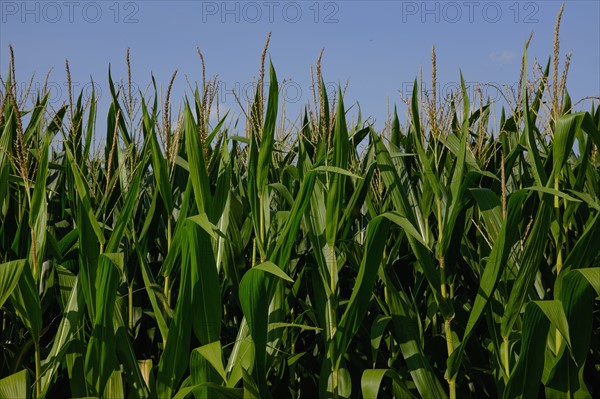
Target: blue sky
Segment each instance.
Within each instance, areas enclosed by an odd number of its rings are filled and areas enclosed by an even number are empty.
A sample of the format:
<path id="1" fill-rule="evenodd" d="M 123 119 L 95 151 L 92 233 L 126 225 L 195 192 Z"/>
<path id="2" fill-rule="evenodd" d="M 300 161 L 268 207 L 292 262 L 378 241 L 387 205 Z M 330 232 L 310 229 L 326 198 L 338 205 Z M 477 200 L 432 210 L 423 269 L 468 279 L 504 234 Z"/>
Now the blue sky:
<path id="1" fill-rule="evenodd" d="M 107 69 L 110 62 L 115 81 L 126 77 L 125 52 L 130 47 L 134 83 L 144 90 L 151 81 L 151 72 L 165 89 L 174 70 L 179 70 L 173 93 L 173 104 L 178 106 L 188 89 L 186 78 L 193 82 L 201 80 L 201 69 L 196 47 L 203 51 L 209 77 L 218 73 L 221 110 L 230 109 L 239 115 L 239 108 L 230 90 L 241 92 L 257 79 L 261 52 L 268 33 L 272 32 L 269 54 L 275 66 L 280 81 L 287 80 L 283 99 L 292 120 L 312 97 L 310 90 L 310 65 L 315 63 L 321 48 L 325 48 L 322 65 L 324 78 L 331 90 L 339 83 L 349 82 L 345 100 L 347 106 L 359 103 L 363 113 L 376 119 L 376 126 L 382 126 L 387 114 L 387 101 L 403 109 L 400 94 L 409 95 L 422 64 L 424 80 L 429 83 L 431 45 L 436 44 L 439 90 L 446 92 L 457 86 L 461 69 L 467 82 L 514 85 L 518 80 L 524 42 L 533 30 L 534 34 L 530 47 L 530 62 L 537 58 L 544 66 L 552 51 L 553 30 L 560 1 L 218 1 L 18 1 L 0 0 L 0 71 L 4 77 L 8 68 L 8 45 L 15 47 L 17 80 L 28 81 L 35 72 L 34 82 L 40 87 L 47 71 L 51 69 L 52 102 L 55 107 L 67 99 L 64 62 L 68 57 L 74 83 L 89 91 L 91 75 L 101 96 L 98 129 L 102 129 L 108 101 Z M 567 88 L 575 101 L 585 96 L 600 96 L 600 2 L 595 0 L 567 1 L 561 27 L 561 67 L 567 52 L 573 52 Z M 499 100 L 498 93 L 491 88 L 488 95 Z"/>

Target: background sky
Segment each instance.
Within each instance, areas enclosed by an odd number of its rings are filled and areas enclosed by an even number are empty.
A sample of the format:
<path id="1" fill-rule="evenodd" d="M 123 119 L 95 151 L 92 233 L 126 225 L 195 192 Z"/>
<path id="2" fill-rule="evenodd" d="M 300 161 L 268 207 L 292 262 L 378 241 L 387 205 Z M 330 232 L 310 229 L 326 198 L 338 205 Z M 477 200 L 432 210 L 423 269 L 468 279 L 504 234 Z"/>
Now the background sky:
<path id="1" fill-rule="evenodd" d="M 109 95 L 107 79 L 109 63 L 115 81 L 126 78 L 125 51 L 130 47 L 133 82 L 144 91 L 151 82 L 151 73 L 165 90 L 174 70 L 178 70 L 172 97 L 174 115 L 189 89 L 187 81 L 201 82 L 201 65 L 195 47 L 202 49 L 209 77 L 218 74 L 220 111 L 228 109 L 239 116 L 240 110 L 231 91 L 252 95 L 252 84 L 258 76 L 260 57 L 267 34 L 272 31 L 269 53 L 281 82 L 286 81 L 281 97 L 290 119 L 294 120 L 307 102 L 312 101 L 310 86 L 310 64 L 314 65 L 321 49 L 325 49 L 322 64 L 323 75 L 331 94 L 339 84 L 349 83 L 345 98 L 346 107 L 359 104 L 364 116 L 370 115 L 378 128 L 386 121 L 388 101 L 404 112 L 401 96 L 408 97 L 422 65 L 424 81 L 429 85 L 431 72 L 431 46 L 437 46 L 438 94 L 446 94 L 458 87 L 462 70 L 471 95 L 476 82 L 494 85 L 515 85 L 518 81 L 524 43 L 533 31 L 529 54 L 531 66 L 536 58 L 544 66 L 552 52 L 554 23 L 562 1 L 351 1 L 164 1 L 21 1 L 0 0 L 0 75 L 6 77 L 9 60 L 8 44 L 15 50 L 17 80 L 27 83 L 34 75 L 34 88 L 42 86 L 46 73 L 50 70 L 51 105 L 55 108 L 67 100 L 65 59 L 69 60 L 74 85 L 89 94 L 92 78 L 100 97 L 98 128 L 102 134 Z M 560 31 L 561 70 L 566 52 L 573 52 L 567 86 L 574 102 L 586 96 L 600 96 L 600 0 L 576 0 L 566 2 Z M 498 91 L 488 86 L 487 94 L 494 101 L 502 101 Z"/>

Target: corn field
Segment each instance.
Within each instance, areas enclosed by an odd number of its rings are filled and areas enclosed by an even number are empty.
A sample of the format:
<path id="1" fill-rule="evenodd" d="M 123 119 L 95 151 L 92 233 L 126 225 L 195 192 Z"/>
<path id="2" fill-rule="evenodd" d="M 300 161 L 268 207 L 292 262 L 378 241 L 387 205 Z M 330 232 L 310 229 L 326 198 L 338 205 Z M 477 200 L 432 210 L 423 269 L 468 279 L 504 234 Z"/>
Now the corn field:
<path id="1" fill-rule="evenodd" d="M 265 48 L 254 100 L 245 110 L 245 131 L 236 135 L 226 114 L 215 124 L 210 112 L 215 101 L 215 85 L 204 77 L 172 117 L 170 89 L 164 97 L 153 80 L 149 93 L 131 93 L 131 76 L 121 84 L 108 77 L 111 100 L 107 115 L 97 115 L 97 95 L 86 98 L 70 89 L 68 103 L 51 110 L 44 89 L 30 105 L 17 90 L 14 66 L 2 79 L 0 123 L 0 398 L 104 397 L 199 398 L 347 398 L 590 397 L 600 395 L 600 153 L 600 109 L 594 99 L 588 111 L 575 112 L 565 84 L 568 66 L 560 73 L 557 50 L 545 67 L 529 66 L 526 43 L 518 93 L 506 93 L 509 105 L 495 121 L 492 104 L 482 97 L 469 98 L 461 75 L 462 90 L 444 101 L 420 91 L 416 80 L 403 123 L 395 109 L 381 132 L 361 118 L 350 122 L 342 89 L 329 99 L 318 62 L 313 95 L 298 123 L 284 128 L 275 68 L 265 68 Z M 106 119 L 106 132 L 96 132 L 96 119 Z M 435 53 L 431 85 L 435 89 Z"/>

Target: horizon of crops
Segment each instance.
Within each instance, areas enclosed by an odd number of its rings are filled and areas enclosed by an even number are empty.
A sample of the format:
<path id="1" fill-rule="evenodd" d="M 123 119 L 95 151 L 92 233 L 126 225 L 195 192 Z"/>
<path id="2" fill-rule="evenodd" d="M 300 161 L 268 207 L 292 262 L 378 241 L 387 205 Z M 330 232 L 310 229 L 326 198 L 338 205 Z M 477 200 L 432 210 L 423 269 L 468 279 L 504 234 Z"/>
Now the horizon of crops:
<path id="1" fill-rule="evenodd" d="M 117 85 L 108 74 L 112 102 L 106 115 L 98 115 L 95 94 L 86 101 L 69 87 L 69 101 L 57 110 L 48 109 L 48 92 L 41 91 L 32 105 L 17 93 L 14 65 L 1 80 L 0 128 L 0 397 L 304 398 L 589 397 L 600 394 L 600 318 L 598 310 L 600 286 L 600 106 L 592 101 L 589 111 L 575 112 L 566 88 L 569 56 L 560 72 L 558 34 L 562 7 L 556 23 L 554 53 L 544 67 L 535 66 L 530 75 L 526 40 L 519 90 L 495 127 L 490 121 L 491 105 L 481 96 L 469 99 L 462 79 L 462 92 L 445 101 L 421 93 L 416 79 L 404 127 L 395 111 L 381 133 L 360 117 L 349 124 L 341 87 L 334 99 L 328 99 L 318 57 L 313 97 L 298 127 L 284 128 L 274 65 L 265 70 L 268 39 L 262 54 L 256 96 L 247 109 L 244 133 L 230 131 L 227 114 L 214 127 L 208 122 L 216 88 L 205 76 L 174 119 L 169 91 L 147 95 L 131 92 L 131 80 Z M 106 119 L 105 141 L 97 148 L 96 119 Z M 432 50 L 432 88 L 436 87 L 436 61 Z"/>

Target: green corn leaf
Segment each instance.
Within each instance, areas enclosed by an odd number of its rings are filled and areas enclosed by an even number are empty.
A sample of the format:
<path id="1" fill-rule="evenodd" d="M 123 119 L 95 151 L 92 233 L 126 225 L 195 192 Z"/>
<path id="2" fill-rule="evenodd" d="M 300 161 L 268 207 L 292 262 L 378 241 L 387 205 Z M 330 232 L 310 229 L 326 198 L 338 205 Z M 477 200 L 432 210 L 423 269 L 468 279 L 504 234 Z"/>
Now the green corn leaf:
<path id="1" fill-rule="evenodd" d="M 600 211 L 600 205 L 590 194 L 582 192 L 571 190 L 565 190 L 573 196 L 578 198 L 584 202 L 589 206 L 595 209 L 595 210 Z M 584 176 L 583 172 L 581 175 Z"/>
<path id="2" fill-rule="evenodd" d="M 219 167 L 219 172 L 216 184 L 216 191 L 213 203 L 212 213 L 216 221 L 217 233 L 221 233 L 214 244 L 215 250 L 215 259 L 218 270 L 221 270 L 226 250 L 228 237 L 226 235 L 230 223 L 231 205 L 230 193 L 232 170 L 232 165 L 226 145 L 223 145 L 221 152 L 221 161 Z"/>
<path id="3" fill-rule="evenodd" d="M 75 185 L 82 209 L 82 210 L 86 215 L 86 219 L 96 236 L 98 242 L 105 245 L 105 240 L 104 235 L 99 225 L 96 217 L 92 209 L 92 208 L 89 196 L 89 190 L 84 182 L 84 179 L 71 152 L 67 146 L 65 149 L 74 180 Z"/>
<path id="4" fill-rule="evenodd" d="M 191 274 L 193 294 L 192 303 L 193 309 L 196 309 L 196 315 L 193 319 L 193 330 L 200 343 L 204 345 L 219 340 L 221 331 L 222 310 L 219 279 L 211 239 L 209 235 L 195 223 L 188 221 L 187 233 L 188 237 L 188 246 L 183 249 L 189 251 L 189 260 L 191 264 Z"/>
<path id="5" fill-rule="evenodd" d="M 381 215 L 399 226 L 409 235 L 413 238 L 417 240 L 423 247 L 427 248 L 427 245 L 420 233 L 411 223 L 410 221 L 398 212 L 393 211 L 387 212 Z"/>
<path id="6" fill-rule="evenodd" d="M 339 364 L 342 355 L 346 353 L 350 344 L 352 338 L 358 330 L 370 304 L 373 291 L 373 286 L 377 277 L 383 254 L 389 227 L 389 221 L 384 218 L 378 217 L 369 222 L 364 254 L 348 306 L 342 316 L 335 334 L 336 352 L 340 357 L 334 360 L 336 364 Z"/>
<path id="7" fill-rule="evenodd" d="M 200 140 L 199 132 L 187 100 L 184 112 L 184 129 L 186 150 L 190 169 L 190 173 L 189 177 L 191 181 L 193 189 L 195 202 L 199 213 L 206 212 L 211 209 L 211 195 L 204 154 L 204 147 Z"/>
<path id="8" fill-rule="evenodd" d="M 600 268 L 596 267 L 585 269 L 579 269 L 573 272 L 578 273 L 582 275 L 596 292 L 597 296 L 600 297 Z"/>
<path id="9" fill-rule="evenodd" d="M 508 336 L 525 302 L 526 295 L 532 284 L 541 262 L 543 258 L 545 243 L 544 237 L 547 233 L 549 228 L 552 215 L 552 207 L 550 201 L 542 200 L 533 225 L 532 231 L 527 239 L 521 260 L 521 266 L 508 300 L 502 320 L 501 329 L 501 333 L 504 338 Z"/>
<path id="10" fill-rule="evenodd" d="M 311 199 L 316 180 L 316 173 L 311 171 L 306 174 L 289 215 L 288 219 L 282 231 L 270 258 L 275 264 L 281 267 L 284 272 L 286 272 L 293 245 L 296 240 L 297 233 L 303 218 L 305 212 Z"/>
<path id="11" fill-rule="evenodd" d="M 94 130 L 96 118 L 97 104 L 97 99 L 95 89 L 95 84 L 92 79 L 91 83 L 92 91 L 89 99 L 90 103 L 88 114 L 87 128 L 85 135 L 85 140 L 83 152 L 83 158 L 88 159 L 89 157 L 93 139 L 94 139 Z M 59 129 L 58 123 L 55 123 L 54 126 L 51 126 L 53 130 L 58 131 Z M 62 121 L 62 116 L 59 117 L 58 122 Z"/>
<path id="12" fill-rule="evenodd" d="M 117 296 L 117 289 L 120 281 L 118 268 L 106 257 L 100 257 L 98 264 L 98 269 L 96 277 L 96 295 L 95 317 L 93 331 L 87 349 L 85 362 L 86 378 L 94 395 L 102 395 L 108 381 L 117 365 L 115 332 L 113 323 L 114 307 Z"/>
<path id="13" fill-rule="evenodd" d="M 251 336 L 248 335 L 248 327 L 245 317 L 241 323 L 235 345 L 227 364 L 226 370 L 229 374 L 229 378 L 227 382 L 227 387 L 235 387 L 243 377 L 244 372 L 252 372 L 254 365 L 255 352 L 254 349 L 254 343 Z"/>
<path id="14" fill-rule="evenodd" d="M 203 213 L 196 215 L 188 217 L 187 219 L 193 222 L 197 225 L 213 239 L 218 238 L 214 231 L 218 231 L 218 228 L 209 221 L 207 214 L 203 212 Z M 220 236 L 225 236 L 221 231 Z"/>
<path id="15" fill-rule="evenodd" d="M 171 397 L 184 373 L 188 363 L 189 352 L 193 321 L 187 313 L 192 307 L 193 290 L 192 275 L 192 267 L 191 251 L 186 247 L 193 245 L 188 238 L 189 223 L 183 231 L 182 237 L 184 241 L 181 245 L 183 257 L 180 272 L 181 277 L 174 317 L 169 327 L 167 340 L 164 351 L 159 362 L 156 383 L 156 391 L 159 397 Z"/>
<path id="16" fill-rule="evenodd" d="M 453 134 L 448 134 L 445 138 L 444 144 L 451 153 L 458 158 L 460 153 L 462 140 L 462 135 L 460 138 Z M 469 151 L 465 151 L 465 162 L 468 167 L 472 170 L 476 171 L 480 171 L 480 168 L 473 154 Z"/>
<path id="17" fill-rule="evenodd" d="M 253 268 L 245 274 L 240 283 L 239 291 L 241 307 L 248 324 L 249 330 L 253 340 L 255 356 L 254 363 L 254 374 L 257 379 L 257 388 L 260 393 L 260 398 L 268 398 L 271 396 L 266 385 L 266 352 L 268 325 L 268 312 L 269 302 L 267 286 L 268 286 L 268 278 L 266 273 L 260 270 Z M 246 391 L 246 378 L 244 378 L 244 388 Z"/>
<path id="18" fill-rule="evenodd" d="M 142 275 L 144 286 L 152 307 L 163 342 L 166 342 L 168 335 L 168 327 L 163 313 L 163 309 L 159 306 L 157 295 L 154 288 L 157 284 L 151 274 L 147 261 L 142 254 L 141 249 L 136 245 L 136 252 Z"/>
<path id="19" fill-rule="evenodd" d="M 44 370 L 41 381 L 42 387 L 41 396 L 45 396 L 59 368 L 73 338 L 77 330 L 80 326 L 80 322 L 84 312 L 84 299 L 79 278 L 75 277 L 63 314 L 60 324 L 52 345 L 52 348 L 42 365 Z"/>
<path id="20" fill-rule="evenodd" d="M 116 351 L 117 357 L 121 364 L 118 371 L 121 371 L 119 378 L 125 381 L 130 388 L 130 395 L 141 398 L 147 398 L 151 395 L 147 386 L 129 334 L 128 327 L 124 319 L 123 309 L 119 305 L 122 299 L 118 298 L 115 304 L 114 320 L 115 330 Z M 110 379 L 116 378 L 113 372 Z M 108 384 L 106 389 L 109 389 Z"/>
<path id="21" fill-rule="evenodd" d="M 255 266 L 254 267 L 253 269 L 261 270 L 265 272 L 270 273 L 282 279 L 283 280 L 288 281 L 293 283 L 295 281 L 285 273 L 282 269 L 272 262 L 268 261 Z"/>
<path id="22" fill-rule="evenodd" d="M 572 347 L 569 329 L 569 324 L 561 301 L 555 300 L 546 300 L 544 301 L 533 301 L 530 303 L 535 303 L 543 312 L 550 322 L 552 326 L 558 330 L 562 336 L 570 350 Z"/>
<path id="23" fill-rule="evenodd" d="M 319 332 L 324 330 L 323 329 L 318 327 L 303 325 L 292 323 L 277 322 L 275 323 L 269 323 L 268 331 L 269 330 L 270 331 L 281 328 L 298 328 L 304 331 L 304 330 L 311 331 L 315 331 Z"/>
<path id="24" fill-rule="evenodd" d="M 139 191 L 143 169 L 139 167 L 131 183 L 121 211 L 117 219 L 116 224 L 106 247 L 106 252 L 98 259 L 98 269 L 95 282 L 96 294 L 94 328 L 86 354 L 86 370 L 87 378 L 97 394 L 102 394 L 116 366 L 116 345 L 113 319 L 114 307 L 123 266 L 119 266 L 120 256 L 113 256 L 119 249 L 123 235 L 127 226 L 130 222 Z"/>
<path id="25" fill-rule="evenodd" d="M 264 233 L 261 234 L 262 228 L 261 220 L 262 218 L 261 213 L 264 210 L 260 207 L 259 198 L 259 187 L 257 183 L 258 161 L 258 146 L 257 137 L 253 136 L 250 141 L 248 159 L 247 196 L 253 225 L 255 234 L 255 239 L 261 259 L 266 259 L 264 238 Z"/>
<path id="26" fill-rule="evenodd" d="M 112 100 L 112 105 L 111 105 L 114 109 L 115 115 L 119 110 L 121 116 L 119 119 L 118 124 L 120 133 L 126 147 L 131 146 L 132 140 L 127 128 L 125 115 L 127 115 L 127 112 L 123 111 L 119 103 L 119 97 L 117 92 L 115 89 L 114 83 L 112 79 L 111 70 L 109 65 L 108 73 L 109 89 L 111 94 Z M 112 135 L 112 130 L 108 132 Z"/>
<path id="27" fill-rule="evenodd" d="M 476 172 L 467 174 L 462 183 L 449 205 L 447 211 L 445 220 L 443 220 L 444 225 L 442 238 L 438 244 L 436 251 L 438 259 L 441 254 L 450 266 L 454 259 L 459 257 L 455 255 L 455 251 L 451 251 L 450 248 L 461 244 L 464 227 L 460 226 L 464 224 L 465 212 L 469 205 L 471 198 L 467 195 L 468 189 L 472 187 L 476 178 Z"/>
<path id="28" fill-rule="evenodd" d="M 561 305 L 566 313 L 568 330 L 572 341 L 561 342 L 561 347 L 557 348 L 558 353 L 552 365 L 546 384 L 546 396 L 551 397 L 591 397 L 583 377 L 584 367 L 588 357 L 593 334 L 593 326 L 594 288 L 596 293 L 600 293 L 600 268 L 590 268 L 588 269 L 577 269 L 560 275 L 563 277 L 556 282 L 561 285 L 559 294 Z"/>
<path id="29" fill-rule="evenodd" d="M 29 374 L 27 370 L 22 370 L 0 380 L 0 397 L 5 398 L 27 398 L 31 397 L 30 380 Z"/>
<path id="30" fill-rule="evenodd" d="M 503 395 L 504 399 L 513 398 L 529 398 L 538 396 L 544 365 L 544 354 L 546 346 L 546 339 L 549 328 L 549 322 L 542 310 L 536 303 L 532 302 L 525 307 L 524 323 L 523 327 L 521 349 L 518 362 L 516 367 L 509 379 Z"/>
<path id="31" fill-rule="evenodd" d="M 401 349 L 402 355 L 406 362 L 408 370 L 421 397 L 436 398 L 448 398 L 446 394 L 423 350 L 424 344 L 420 330 L 419 321 L 410 304 L 408 298 L 404 292 L 396 288 L 386 276 L 386 293 L 388 300 L 389 309 L 392 319 L 394 337 Z"/>
<path id="32" fill-rule="evenodd" d="M 168 168 L 165 157 L 163 155 L 159 146 L 154 125 L 150 119 L 146 106 L 145 101 L 142 101 L 142 114 L 145 137 L 150 141 L 151 156 L 153 173 L 156 184 L 161 197 L 165 204 L 168 217 L 170 216 L 174 206 L 171 188 L 169 182 Z"/>
<path id="33" fill-rule="evenodd" d="M 447 377 L 453 377 L 458 373 L 465 347 L 488 304 L 499 281 L 510 253 L 512 247 L 518 238 L 518 226 L 522 218 L 523 212 L 523 206 L 527 196 L 526 191 L 519 191 L 512 194 L 509 200 L 507 208 L 507 215 L 497 239 L 487 260 L 474 304 L 465 327 L 465 332 L 462 342 L 455 350 L 448 360 L 447 365 Z"/>
<path id="34" fill-rule="evenodd" d="M 181 388 L 173 398 L 174 399 L 183 399 L 187 398 L 190 394 L 195 393 L 195 391 L 205 387 L 212 393 L 217 394 L 221 397 L 225 399 L 244 399 L 244 393 L 243 389 L 239 388 L 226 388 L 216 384 L 212 383 L 205 383 Z"/>
<path id="35" fill-rule="evenodd" d="M 497 237 L 501 230 L 503 222 L 500 197 L 490 189 L 480 188 L 471 188 L 468 192 L 472 195 L 476 202 L 487 229 L 488 237 L 493 245 L 496 241 Z"/>
<path id="36" fill-rule="evenodd" d="M 587 133 L 590 137 L 596 144 L 596 145 L 600 145 L 600 123 L 598 123 L 598 111 L 596 111 L 596 121 L 594 121 L 594 117 L 590 113 L 586 113 L 583 117 L 583 120 L 581 125 L 581 129 Z"/>
<path id="37" fill-rule="evenodd" d="M 558 178 L 569 155 L 572 151 L 576 132 L 580 127 L 583 121 L 584 113 L 580 113 L 574 114 L 560 116 L 556 122 L 556 123 L 552 145 L 553 165 L 552 175 L 554 179 Z"/>
<path id="38" fill-rule="evenodd" d="M 243 399 L 262 399 L 265 397 L 261 393 L 258 384 L 254 380 L 250 374 L 243 369 L 242 368 L 243 376 Z"/>
<path id="39" fill-rule="evenodd" d="M 227 381 L 227 378 L 223 364 L 223 357 L 221 344 L 218 340 L 214 342 L 195 349 L 192 353 L 196 352 L 197 354 L 201 356 L 209 362 L 212 367 L 216 370 L 221 377 L 223 381 Z M 192 362 L 193 356 L 190 361 Z"/>
<path id="40" fill-rule="evenodd" d="M 352 227 L 351 224 L 354 220 L 357 214 L 358 214 L 368 195 L 373 175 L 376 169 L 376 163 L 372 162 L 367 169 L 364 177 L 357 176 L 358 180 L 352 195 L 348 201 L 340 220 L 338 234 L 341 234 L 341 238 L 344 239 Z M 341 229 L 344 229 L 342 233 Z"/>
<path id="41" fill-rule="evenodd" d="M 13 291 L 17 286 L 20 279 L 21 274 L 26 263 L 26 260 L 17 260 L 0 264 L 0 309 L 8 297 L 9 298 Z"/>
<path id="42" fill-rule="evenodd" d="M 277 123 L 278 101 L 279 90 L 275 70 L 271 62 L 269 72 L 269 92 L 267 108 L 263 129 L 260 138 L 260 143 L 256 168 L 256 177 L 257 193 L 259 197 L 263 197 L 267 195 L 268 175 L 272 160 L 272 155 L 275 138 L 275 128 Z"/>
<path id="43" fill-rule="evenodd" d="M 576 202 L 580 202 L 582 201 L 569 195 L 561 191 L 552 188 L 546 187 L 534 186 L 529 187 L 525 188 L 525 190 L 528 190 L 540 192 L 545 194 L 549 194 L 553 196 L 559 197 L 569 201 Z"/>
<path id="44" fill-rule="evenodd" d="M 228 110 L 225 114 L 218 122 L 209 135 L 207 136 L 206 141 L 207 145 L 210 145 L 214 139 L 221 130 L 226 121 L 230 111 Z"/>
<path id="45" fill-rule="evenodd" d="M 336 235 L 338 229 L 338 225 L 343 198 L 345 195 L 345 175 L 336 172 L 330 179 L 327 196 L 326 209 L 326 240 L 330 247 L 335 247 Z M 338 100 L 335 125 L 333 135 L 333 161 L 331 166 L 343 170 L 347 168 L 348 160 L 348 132 L 346 124 L 346 120 L 341 88 L 338 88 Z"/>
<path id="46" fill-rule="evenodd" d="M 401 145 L 402 133 L 400 128 L 400 124 L 399 119 L 397 113 L 397 108 L 398 107 L 394 106 L 394 111 L 392 119 L 391 143 L 397 147 L 395 148 L 400 148 Z"/>
<path id="47" fill-rule="evenodd" d="M 414 142 L 417 152 L 425 177 L 437 200 L 442 200 L 442 191 L 440 183 L 435 173 L 434 172 L 429 159 L 426 154 L 423 146 L 424 134 L 421 129 L 419 106 L 418 104 L 419 100 L 419 96 L 417 80 L 415 78 L 411 100 L 411 106 L 412 122 L 414 138 Z"/>
<path id="48" fill-rule="evenodd" d="M 23 267 L 17 286 L 13 290 L 11 298 L 12 305 L 16 311 L 19 317 L 33 338 L 34 342 L 39 342 L 42 326 L 42 314 L 40 298 L 33 277 L 32 272 L 30 267 Z"/>
<path id="49" fill-rule="evenodd" d="M 201 385 L 198 389 L 194 390 L 194 396 L 199 399 L 210 397 L 209 387 L 201 384 L 213 383 L 218 384 L 223 384 L 224 370 L 221 376 L 212 361 L 210 361 L 198 351 L 199 348 L 194 349 L 192 352 L 190 358 L 190 380 L 192 385 Z"/>
<path id="50" fill-rule="evenodd" d="M 176 223 L 171 244 L 165 260 L 161 270 L 162 276 L 167 276 L 171 274 L 176 266 L 178 258 L 181 254 L 181 244 L 184 240 L 186 223 Z M 186 218 L 189 213 L 193 196 L 192 181 L 188 180 L 179 212 L 179 218 Z"/>
<path id="51" fill-rule="evenodd" d="M 597 213 L 595 217 L 588 224 L 580 237 L 575 244 L 564 262 L 563 270 L 576 269 L 580 269 L 580 273 L 589 273 L 591 269 L 584 269 L 591 266 L 600 251 L 600 246 L 596 245 L 600 240 L 600 213 Z M 594 285 L 590 279 L 590 282 L 595 290 L 598 285 Z"/>
<path id="52" fill-rule="evenodd" d="M 408 221 L 411 225 L 416 226 L 416 222 L 417 218 L 413 212 L 412 207 L 408 199 L 409 195 L 403 184 L 402 184 L 387 150 L 376 133 L 371 135 L 376 153 L 378 166 L 382 175 L 384 183 L 390 192 L 390 197 L 396 211 Z M 447 303 L 441 294 L 441 283 L 439 274 L 435 267 L 430 250 L 410 235 L 408 235 L 409 242 L 414 253 L 422 267 L 427 279 L 435 294 L 436 301 L 440 306 L 443 314 L 447 317 L 451 317 L 454 312 L 451 307 L 451 304 Z"/>
<path id="53" fill-rule="evenodd" d="M 314 171 L 319 172 L 327 172 L 340 175 L 343 176 L 351 177 L 357 179 L 362 179 L 362 177 L 348 171 L 339 167 L 333 166 L 318 166 L 313 169 Z"/>
<path id="54" fill-rule="evenodd" d="M 461 130 L 460 143 L 454 171 L 451 182 L 452 203 L 451 208 L 454 208 L 459 199 L 459 191 L 463 183 L 463 177 L 465 169 L 465 165 L 467 148 L 467 141 L 469 134 L 469 101 L 465 85 L 464 79 L 461 72 L 460 77 L 463 102 L 463 118 Z M 444 232 L 448 232 L 448 228 L 444 228 Z"/>
<path id="55" fill-rule="evenodd" d="M 342 359 L 339 365 L 334 369 L 328 354 L 322 362 L 321 372 L 319 379 L 319 397 L 329 398 L 332 397 L 344 398 L 345 399 L 350 398 L 352 391 L 352 380 L 345 361 Z"/>
<path id="56" fill-rule="evenodd" d="M 113 372 L 108 380 L 106 387 L 104 391 L 104 397 L 109 398 L 120 399 L 124 399 L 125 395 L 123 389 L 123 384 L 122 373 L 118 370 L 113 371 Z"/>
<path id="57" fill-rule="evenodd" d="M 381 384 L 383 380 L 386 376 L 392 379 L 397 384 L 400 395 L 398 395 L 395 389 L 395 398 L 410 399 L 416 398 L 408 389 L 396 372 L 390 369 L 370 369 L 365 370 L 361 378 L 361 385 L 362 397 L 365 399 L 377 399 Z"/>
<path id="58" fill-rule="evenodd" d="M 378 315 L 371 327 L 371 348 L 373 363 L 373 367 L 375 367 L 376 362 L 379 351 L 380 346 L 383 335 L 392 317 L 388 316 Z"/>
<path id="59" fill-rule="evenodd" d="M 281 183 L 272 183 L 268 185 L 279 193 L 286 201 L 286 202 L 289 206 L 293 206 L 294 200 L 294 199 L 288 188 L 283 184 Z"/>
<path id="60" fill-rule="evenodd" d="M 16 124 L 15 119 L 11 111 L 4 123 L 5 123 L 0 136 L 0 180 L 4 184 L 0 184 L 0 219 L 4 223 L 5 212 L 2 208 L 4 207 L 5 201 L 8 201 L 9 185 L 3 182 L 7 182 L 11 168 L 10 157 L 13 151 L 13 144 L 15 140 L 14 138 L 16 134 Z M 0 110 L 1 113 L 4 110 Z"/>
<path id="61" fill-rule="evenodd" d="M 31 202 L 31 207 L 29 215 L 29 222 L 32 232 L 33 243 L 32 249 L 35 248 L 35 253 L 33 250 L 30 255 L 30 264 L 33 268 L 34 281 L 38 281 L 40 278 L 42 262 L 44 262 L 44 258 L 46 241 L 46 233 L 48 217 L 48 213 L 46 195 L 46 186 L 48 171 L 50 135 L 46 133 L 43 145 L 40 150 L 40 158 L 37 171 L 36 181 Z"/>
<path id="62" fill-rule="evenodd" d="M 36 137 L 43 132 L 42 127 L 44 120 L 44 115 L 46 111 L 46 106 L 51 92 L 47 92 L 41 100 L 38 98 L 37 102 L 33 108 L 28 125 L 24 133 L 24 141 L 29 143 L 32 139 L 36 141 L 41 140 L 41 137 Z"/>
<path id="63" fill-rule="evenodd" d="M 95 305 L 96 301 L 96 289 L 95 285 L 100 253 L 98 242 L 89 217 L 89 213 L 86 212 L 82 201 L 78 201 L 77 207 L 76 220 L 78 226 L 79 240 L 79 247 L 87 249 L 84 251 L 78 251 L 80 266 L 79 276 L 81 280 L 82 288 L 89 317 L 95 321 L 96 309 Z"/>
<path id="64" fill-rule="evenodd" d="M 531 119 L 527 90 L 524 88 L 525 95 L 523 100 L 524 110 L 523 117 L 524 127 L 523 136 L 527 145 L 527 153 L 535 181 L 537 186 L 543 187 L 547 185 L 548 179 L 539 152 L 538 145 L 535 139 L 535 133 L 534 131 L 535 127 Z"/>

